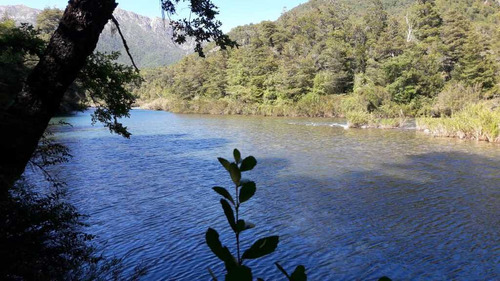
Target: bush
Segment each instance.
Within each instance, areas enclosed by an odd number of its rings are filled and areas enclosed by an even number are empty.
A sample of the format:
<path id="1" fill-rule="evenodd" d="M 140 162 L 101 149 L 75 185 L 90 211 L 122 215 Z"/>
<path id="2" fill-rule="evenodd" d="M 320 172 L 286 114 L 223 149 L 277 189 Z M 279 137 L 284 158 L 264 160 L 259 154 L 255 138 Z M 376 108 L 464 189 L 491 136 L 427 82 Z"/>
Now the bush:
<path id="1" fill-rule="evenodd" d="M 350 112 L 359 112 L 366 111 L 366 105 L 363 101 L 363 99 L 358 95 L 352 94 L 347 96 L 342 100 L 341 105 L 341 109 L 344 116 L 346 116 Z"/>
<path id="2" fill-rule="evenodd" d="M 455 113 L 461 110 L 466 106 L 472 103 L 477 103 L 482 97 L 482 89 L 480 85 L 466 86 L 459 82 L 460 83 L 451 83 L 446 86 L 438 95 L 435 101 L 433 108 L 433 114 L 440 116 L 450 116 Z"/>
<path id="3" fill-rule="evenodd" d="M 360 128 L 365 126 L 369 126 L 372 122 L 372 115 L 364 111 L 351 111 L 346 114 L 346 116 L 348 123 L 348 127 L 351 128 Z"/>
<path id="4" fill-rule="evenodd" d="M 51 280 L 63 280 L 73 272 L 78 271 L 82 264 L 96 264 L 99 260 L 94 254 L 93 248 L 86 244 L 93 237 L 82 232 L 82 216 L 70 205 L 61 201 L 59 192 L 52 193 L 46 196 L 39 195 L 31 191 L 35 188 L 24 181 L 18 181 L 11 190 L 8 199 L 0 203 L 0 250 L 3 261 L 0 272 L 0 279 Z"/>

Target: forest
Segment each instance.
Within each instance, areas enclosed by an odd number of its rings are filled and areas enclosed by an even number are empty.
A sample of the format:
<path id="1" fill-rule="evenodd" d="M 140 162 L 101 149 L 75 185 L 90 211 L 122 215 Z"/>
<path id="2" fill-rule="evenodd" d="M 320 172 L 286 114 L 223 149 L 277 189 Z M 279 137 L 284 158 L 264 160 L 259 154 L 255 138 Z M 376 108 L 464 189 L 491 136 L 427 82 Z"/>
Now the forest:
<path id="1" fill-rule="evenodd" d="M 499 137 L 498 124 L 500 116 L 498 111 L 500 50 L 500 4 L 495 1 L 464 0 L 460 1 L 438 0 L 398 1 L 332 1 L 314 0 L 286 12 L 276 21 L 267 21 L 235 28 L 228 35 L 239 44 L 239 48 L 220 50 L 212 44 L 205 46 L 205 59 L 195 55 L 187 56 L 173 66 L 143 70 L 144 83 L 134 91 L 143 107 L 177 112 L 194 113 L 326 117 L 346 117 L 352 127 L 399 127 L 410 117 L 418 117 L 419 128 L 431 130 L 436 134 L 454 135 L 456 130 L 450 128 L 465 114 L 487 129 L 477 138 L 493 141 Z M 472 136 L 475 128 L 462 129 Z M 456 117 L 436 119 L 431 117 Z"/>

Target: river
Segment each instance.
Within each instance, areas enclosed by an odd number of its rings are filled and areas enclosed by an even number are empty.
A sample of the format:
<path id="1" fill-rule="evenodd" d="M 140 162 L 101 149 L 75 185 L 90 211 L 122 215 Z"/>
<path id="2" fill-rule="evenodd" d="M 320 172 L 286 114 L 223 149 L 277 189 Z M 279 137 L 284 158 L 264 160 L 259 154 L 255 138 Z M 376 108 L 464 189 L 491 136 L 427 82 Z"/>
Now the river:
<path id="1" fill-rule="evenodd" d="M 310 280 L 371 280 L 386 275 L 396 280 L 500 280 L 500 144 L 433 138 L 411 130 L 345 129 L 335 124 L 343 121 L 332 119 L 283 118 L 230 116 L 184 115 L 135 109 L 125 123 L 133 135 L 129 140 L 112 134 L 100 125 L 91 126 L 89 112 L 62 118 L 74 126 L 58 128 L 54 136 L 60 142 L 68 146 L 74 156 L 71 161 L 52 169 L 68 186 L 68 198 L 81 212 L 88 214 L 89 232 L 95 234 L 106 255 L 122 256 L 127 269 L 139 264 L 150 266 L 145 280 L 209 280 L 208 266 L 222 278 L 221 270 L 223 266 L 209 250 L 204 241 L 204 233 L 210 225 L 219 231 L 223 243 L 233 249 L 235 243 L 221 209 L 218 196 L 210 188 L 216 185 L 230 187 L 230 179 L 216 159 L 221 156 L 232 160 L 232 148 L 239 148 L 243 155 L 254 155 L 259 163 L 247 176 L 257 182 L 257 192 L 253 199 L 243 206 L 243 217 L 257 224 L 256 228 L 242 234 L 244 248 L 257 238 L 266 235 L 280 235 L 280 243 L 276 252 L 265 258 L 247 263 L 254 268 L 254 275 L 269 280 L 284 280 L 273 264 L 276 260 L 291 271 L 297 264 L 305 264 Z"/>

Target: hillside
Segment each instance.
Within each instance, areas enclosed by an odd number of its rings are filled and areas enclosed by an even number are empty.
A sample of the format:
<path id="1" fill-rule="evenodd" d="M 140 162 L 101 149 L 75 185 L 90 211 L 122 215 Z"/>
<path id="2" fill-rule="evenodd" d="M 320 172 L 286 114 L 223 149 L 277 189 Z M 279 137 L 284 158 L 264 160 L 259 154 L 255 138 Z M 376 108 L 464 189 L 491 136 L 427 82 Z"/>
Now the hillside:
<path id="1" fill-rule="evenodd" d="M 184 56 L 193 52 L 194 47 L 193 42 L 188 40 L 187 44 L 179 45 L 171 40 L 172 31 L 167 21 L 157 18 L 153 19 L 130 12 L 125 10 L 117 9 L 114 15 L 120 23 L 121 28 L 128 43 L 132 54 L 136 62 L 139 67 L 155 67 L 168 65 L 178 61 Z M 105 28 L 99 40 L 97 50 L 102 52 L 119 51 L 123 54 L 118 61 L 129 65 L 129 58 L 124 56 L 125 52 L 119 35 L 114 31 L 114 27 L 110 22 Z M 18 23 L 29 23 L 35 26 L 37 15 L 42 11 L 37 9 L 27 7 L 23 5 L 17 5 L 13 6 L 0 6 L 0 15 L 14 19 Z"/>
<path id="2" fill-rule="evenodd" d="M 148 106 L 172 111 L 220 114 L 255 114 L 284 116 L 345 116 L 356 126 L 372 125 L 386 127 L 398 126 L 409 116 L 448 116 L 470 103 L 493 101 L 500 95 L 500 3 L 496 1 L 472 0 L 429 0 L 409 1 L 375 0 L 353 1 L 312 0 L 285 13 L 277 20 L 242 26 L 233 29 L 229 34 L 241 47 L 223 52 L 212 45 L 206 47 L 208 55 L 205 59 L 189 55 L 173 66 L 146 72 L 146 81 L 137 93 L 145 102 L 159 98 Z"/>

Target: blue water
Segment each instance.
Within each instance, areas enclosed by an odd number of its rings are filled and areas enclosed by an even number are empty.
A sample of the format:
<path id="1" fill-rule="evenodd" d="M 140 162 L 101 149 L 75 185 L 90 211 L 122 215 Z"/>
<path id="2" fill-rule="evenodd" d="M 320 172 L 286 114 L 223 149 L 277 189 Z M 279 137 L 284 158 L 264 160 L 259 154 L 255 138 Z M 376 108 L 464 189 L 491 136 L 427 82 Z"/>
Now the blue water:
<path id="1" fill-rule="evenodd" d="M 224 244 L 234 250 L 235 243 L 218 202 L 219 198 L 210 188 L 216 185 L 230 187 L 230 179 L 216 159 L 220 156 L 231 158 L 233 148 L 238 147 L 244 155 L 254 155 L 258 161 L 257 167 L 245 176 L 256 181 L 258 190 L 253 199 L 243 207 L 242 217 L 258 226 L 242 235 L 244 249 L 256 239 L 265 235 L 280 235 L 280 243 L 277 251 L 265 258 L 247 263 L 254 268 L 254 275 L 269 280 L 284 280 L 273 264 L 276 260 L 291 271 L 298 263 L 306 266 L 310 280 L 372 280 L 385 275 L 397 280 L 500 280 L 500 146 L 494 144 L 434 138 L 409 130 L 347 130 L 334 124 L 342 124 L 342 120 L 227 116 L 180 115 L 163 112 L 133 110 L 131 119 L 124 121 L 133 135 L 129 140 L 112 134 L 100 126 L 91 127 L 89 112 L 63 118 L 74 126 L 57 128 L 54 138 L 69 147 L 74 157 L 71 161 L 51 170 L 68 184 L 68 198 L 80 211 L 89 215 L 87 231 L 94 234 L 106 255 L 123 257 L 127 269 L 141 263 L 150 267 L 144 280 L 209 280 L 208 266 L 222 278 L 222 265 L 204 243 L 204 234 L 208 227 L 217 228 Z"/>

